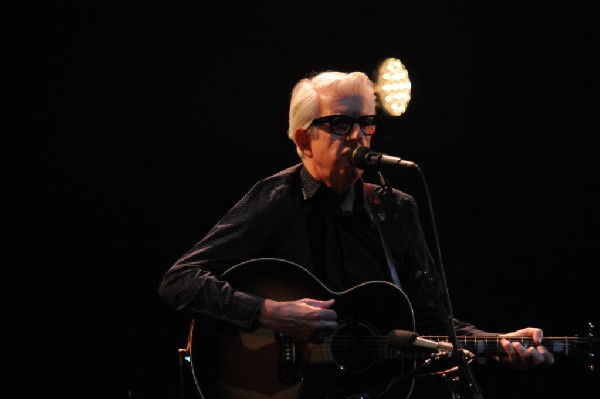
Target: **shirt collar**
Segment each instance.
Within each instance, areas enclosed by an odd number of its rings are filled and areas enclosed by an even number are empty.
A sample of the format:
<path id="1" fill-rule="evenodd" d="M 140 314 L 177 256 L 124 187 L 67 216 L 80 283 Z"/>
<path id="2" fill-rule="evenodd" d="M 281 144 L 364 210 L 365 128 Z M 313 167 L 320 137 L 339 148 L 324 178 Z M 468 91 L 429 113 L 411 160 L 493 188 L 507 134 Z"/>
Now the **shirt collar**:
<path id="1" fill-rule="evenodd" d="M 302 188 L 303 198 L 306 200 L 310 199 L 314 195 L 323 184 L 312 177 L 304 165 L 301 168 L 300 175 L 302 184 Z"/>
<path id="2" fill-rule="evenodd" d="M 302 188 L 303 198 L 307 200 L 313 197 L 321 187 L 325 187 L 323 183 L 314 179 L 307 170 L 305 166 L 301 167 L 300 175 L 302 184 Z M 361 179 L 347 191 L 346 196 L 340 205 L 342 209 L 348 211 L 352 209 L 354 201 L 356 197 L 355 193 L 359 186 L 361 189 L 363 183 Z M 358 196 L 359 199 L 362 196 Z"/>

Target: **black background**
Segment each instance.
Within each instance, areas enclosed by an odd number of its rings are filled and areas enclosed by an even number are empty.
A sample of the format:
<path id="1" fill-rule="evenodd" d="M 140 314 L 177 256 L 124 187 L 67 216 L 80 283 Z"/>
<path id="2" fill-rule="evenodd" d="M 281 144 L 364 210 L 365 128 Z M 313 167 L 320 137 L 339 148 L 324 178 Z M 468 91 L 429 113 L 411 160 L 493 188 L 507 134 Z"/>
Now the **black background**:
<path id="1" fill-rule="evenodd" d="M 598 243 L 598 184 L 595 127 L 596 24 L 591 9 L 575 2 L 392 2 L 300 2 L 233 1 L 221 2 L 128 2 L 61 2 L 38 9 L 40 18 L 22 33 L 33 39 L 30 79 L 40 94 L 32 96 L 35 118 L 42 126 L 26 136 L 31 141 L 16 173 L 17 208 L 10 208 L 8 217 L 18 222 L 10 235 L 21 243 L 8 269 L 19 273 L 6 280 L 5 316 L 10 345 L 3 380 L 14 382 L 23 397 L 38 391 L 85 398 L 173 398 L 179 395 L 177 348 L 184 347 L 188 323 L 157 297 L 158 281 L 163 272 L 213 225 L 255 181 L 299 161 L 286 134 L 289 93 L 296 80 L 322 69 L 360 70 L 372 75 L 382 58 L 399 57 L 409 71 L 413 96 L 406 113 L 398 118 L 386 117 L 372 147 L 418 163 L 426 178 L 455 316 L 490 331 L 509 331 L 530 325 L 542 327 L 547 336 L 585 334 L 587 323 L 598 321 L 595 249 Z M 514 380 L 486 381 L 487 396 L 516 397 L 517 390 L 506 392 L 509 381 L 532 397 L 572 397 L 573 381 L 585 381 L 578 362 L 525 376 L 508 374 Z M 422 181 L 409 171 L 395 170 L 388 174 L 394 186 L 417 196 L 430 238 L 432 222 Z"/>

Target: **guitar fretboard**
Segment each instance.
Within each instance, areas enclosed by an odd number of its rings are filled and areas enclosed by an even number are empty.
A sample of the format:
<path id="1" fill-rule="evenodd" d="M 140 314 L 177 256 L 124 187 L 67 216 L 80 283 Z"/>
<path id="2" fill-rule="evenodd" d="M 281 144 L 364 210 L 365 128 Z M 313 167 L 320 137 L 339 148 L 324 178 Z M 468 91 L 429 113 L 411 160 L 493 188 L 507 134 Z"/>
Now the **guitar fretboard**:
<path id="1" fill-rule="evenodd" d="M 504 351 L 500 342 L 503 337 L 488 337 L 466 336 L 459 336 L 457 341 L 461 349 L 465 349 L 478 356 L 495 356 L 503 354 Z M 564 336 L 560 337 L 546 337 L 542 339 L 542 345 L 551 352 L 556 355 L 569 355 L 579 343 L 580 338 L 571 336 Z M 520 342 L 526 348 L 534 345 L 533 340 L 529 337 L 509 337 L 508 340 L 512 342 Z M 428 336 L 427 339 L 438 342 L 442 341 L 447 342 L 449 337 L 443 336 Z"/>
<path id="2" fill-rule="evenodd" d="M 336 353 L 345 352 L 357 352 L 368 353 L 379 360 L 399 360 L 422 359 L 428 356 L 426 352 L 420 351 L 405 351 L 389 344 L 387 336 L 367 336 L 337 335 L 335 339 L 327 340 L 322 344 L 309 344 L 303 360 L 313 363 L 320 363 L 334 361 Z M 503 337 L 491 337 L 459 336 L 457 339 L 459 348 L 466 350 L 479 357 L 503 356 L 505 353 L 500 342 Z M 567 336 L 560 337 L 544 337 L 541 344 L 555 355 L 568 355 L 575 351 L 586 349 L 579 337 Z M 526 349 L 534 344 L 530 337 L 509 337 L 510 342 L 519 341 Z M 448 342 L 448 336 L 426 336 L 421 337 L 436 342 Z"/>

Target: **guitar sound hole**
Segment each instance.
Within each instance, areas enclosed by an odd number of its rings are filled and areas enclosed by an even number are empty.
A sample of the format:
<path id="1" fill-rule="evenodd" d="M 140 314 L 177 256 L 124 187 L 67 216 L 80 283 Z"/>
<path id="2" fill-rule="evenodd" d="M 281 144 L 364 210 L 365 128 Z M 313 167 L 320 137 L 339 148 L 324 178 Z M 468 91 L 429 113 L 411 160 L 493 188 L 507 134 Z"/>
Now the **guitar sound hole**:
<path id="1" fill-rule="evenodd" d="M 344 323 L 330 336 L 329 343 L 329 349 L 331 357 L 340 370 L 351 373 L 359 373 L 364 371 L 376 362 L 378 358 L 378 350 L 382 344 L 378 341 L 376 331 L 373 327 L 362 321 L 350 321 Z"/>

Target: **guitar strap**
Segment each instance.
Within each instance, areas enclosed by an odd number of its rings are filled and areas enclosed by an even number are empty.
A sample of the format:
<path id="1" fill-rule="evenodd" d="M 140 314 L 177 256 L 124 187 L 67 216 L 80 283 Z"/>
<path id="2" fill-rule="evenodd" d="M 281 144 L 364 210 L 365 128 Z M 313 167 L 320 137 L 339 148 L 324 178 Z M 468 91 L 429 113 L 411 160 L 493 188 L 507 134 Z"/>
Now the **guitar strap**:
<path id="1" fill-rule="evenodd" d="M 393 282 L 398 288 L 402 289 L 398 276 L 396 267 L 392 257 L 390 249 L 381 223 L 386 217 L 385 210 L 380 199 L 369 183 L 364 183 L 364 199 L 366 208 L 368 211 L 377 228 L 385 255 L 390 272 L 391 277 Z"/>

